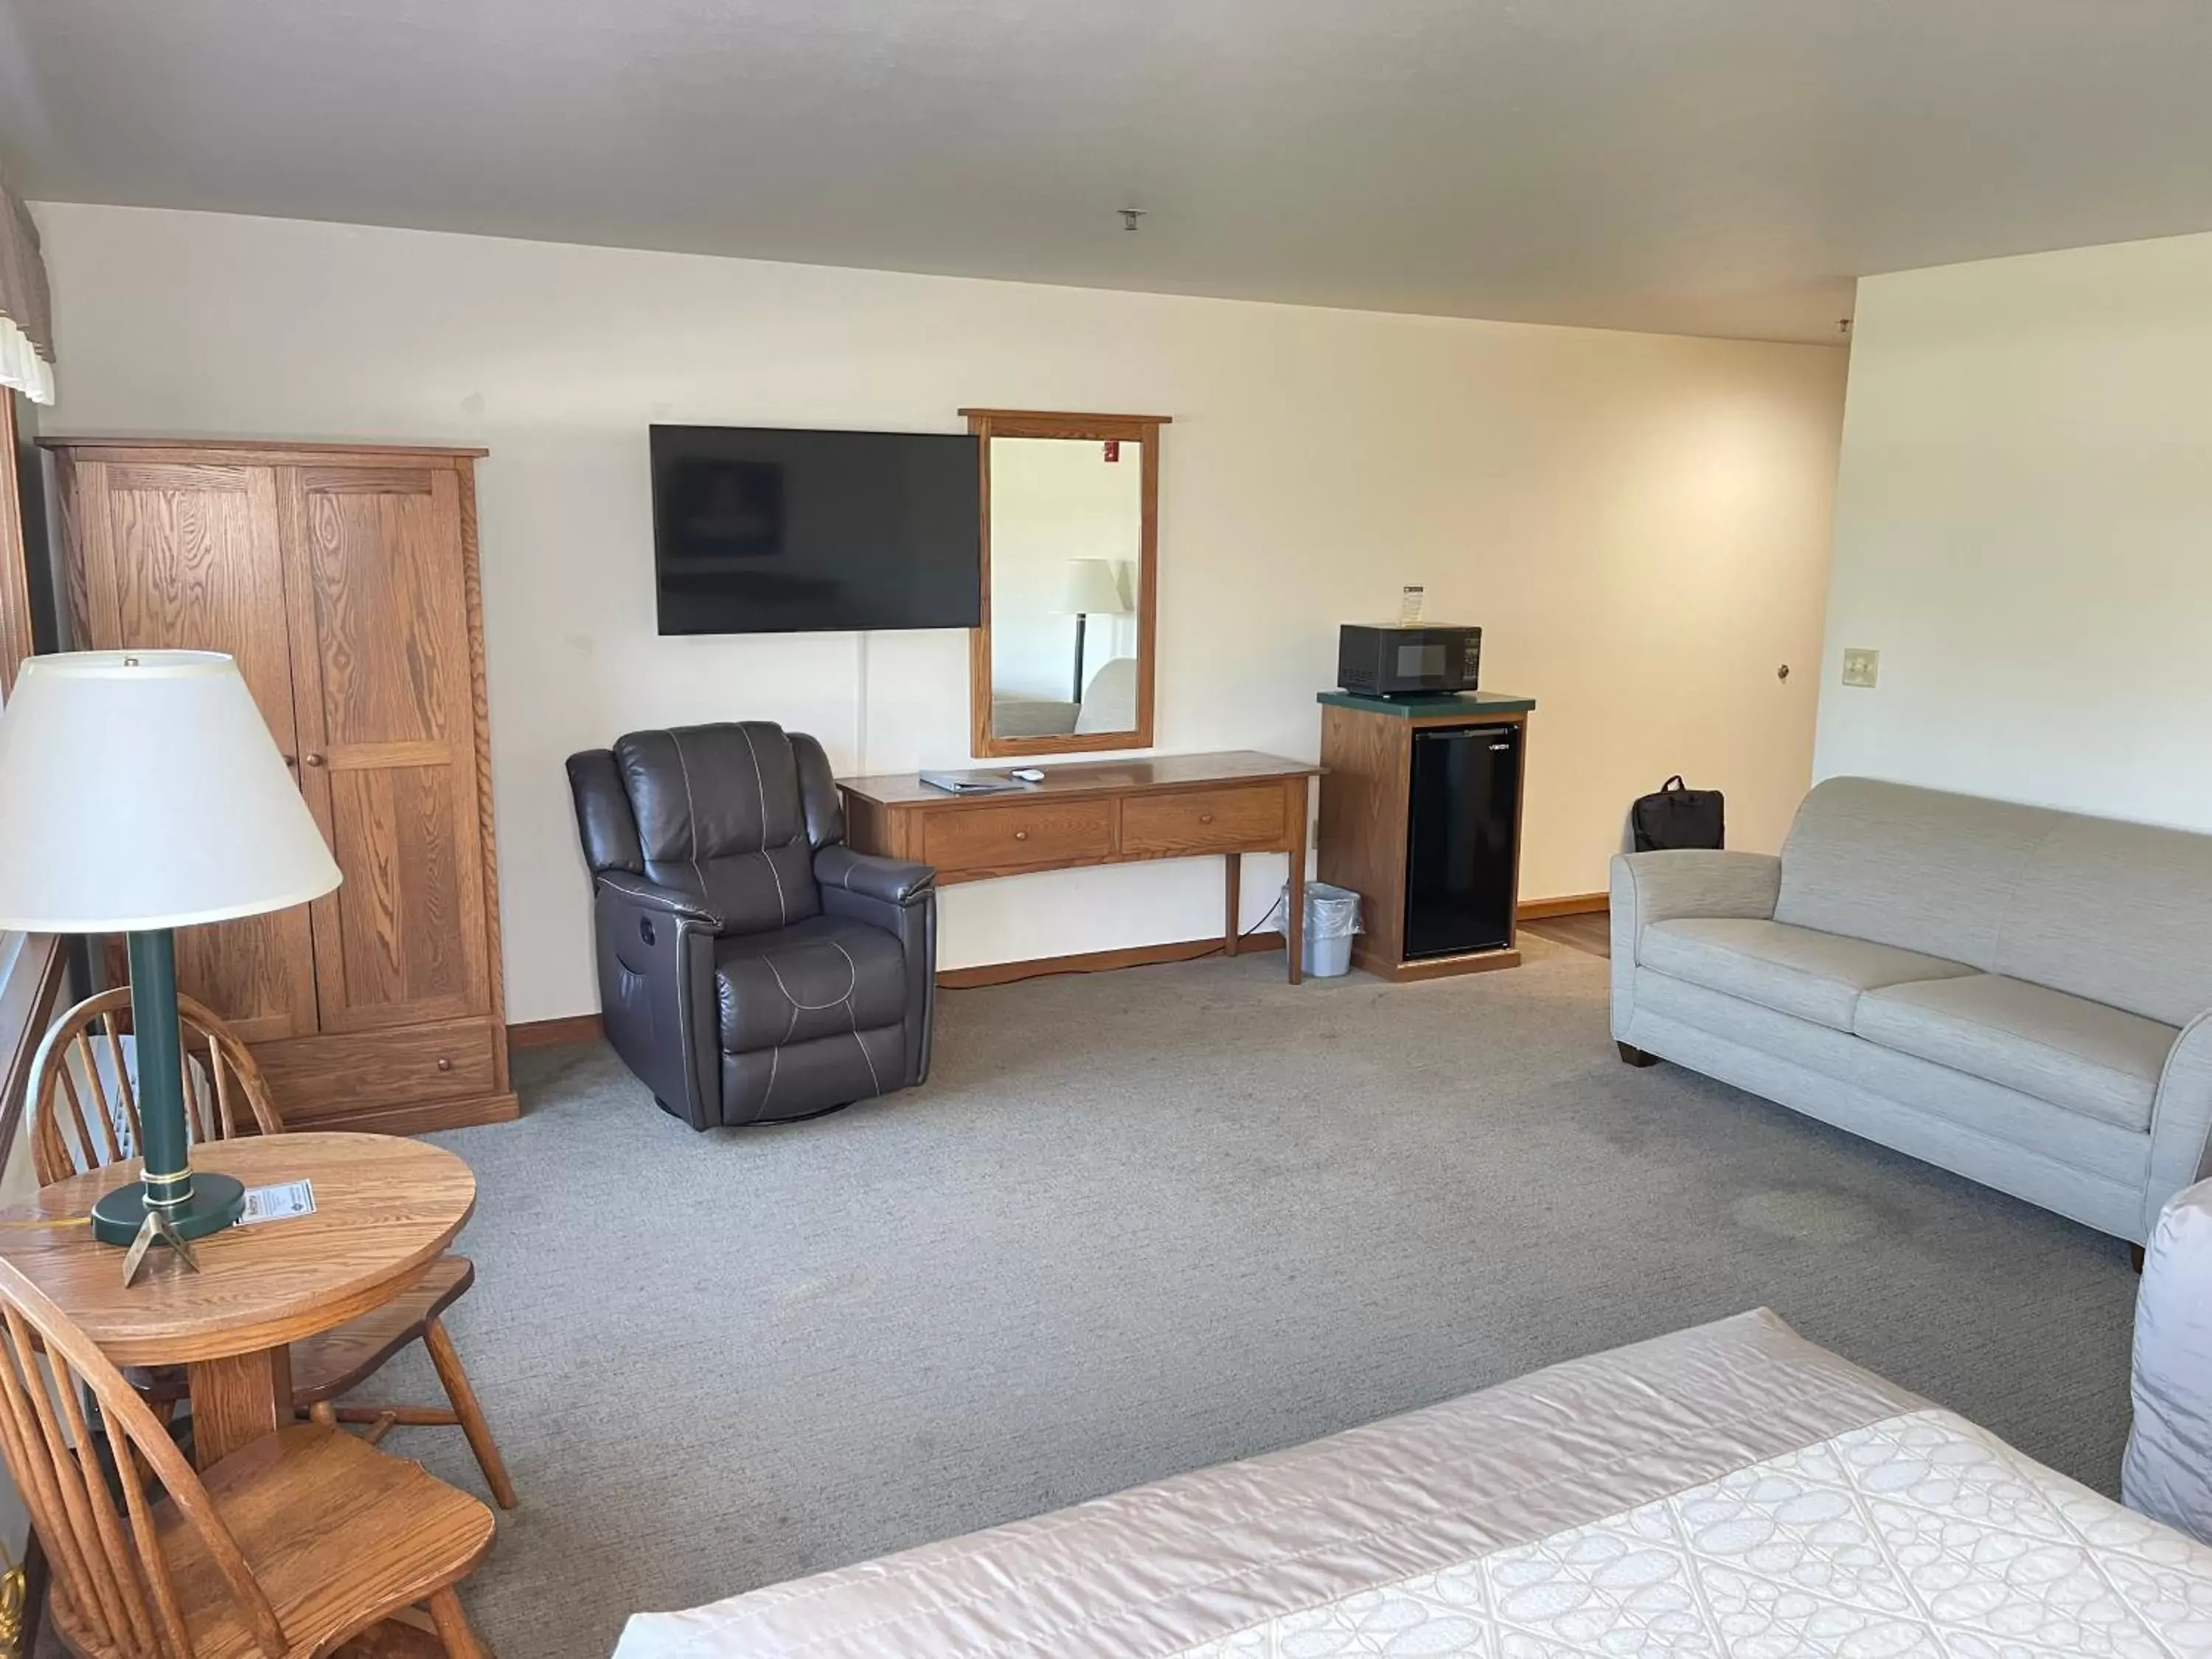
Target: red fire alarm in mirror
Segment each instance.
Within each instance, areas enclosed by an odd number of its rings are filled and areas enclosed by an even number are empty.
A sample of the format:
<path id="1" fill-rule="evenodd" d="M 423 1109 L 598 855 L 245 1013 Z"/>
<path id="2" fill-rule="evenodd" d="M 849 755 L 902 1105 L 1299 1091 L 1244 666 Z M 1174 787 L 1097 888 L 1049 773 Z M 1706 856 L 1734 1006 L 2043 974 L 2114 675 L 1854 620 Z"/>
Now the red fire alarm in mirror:
<path id="1" fill-rule="evenodd" d="M 1120 458 L 1120 441 L 1113 440 L 1103 441 L 1103 460 L 1108 463 L 1117 463 Z"/>

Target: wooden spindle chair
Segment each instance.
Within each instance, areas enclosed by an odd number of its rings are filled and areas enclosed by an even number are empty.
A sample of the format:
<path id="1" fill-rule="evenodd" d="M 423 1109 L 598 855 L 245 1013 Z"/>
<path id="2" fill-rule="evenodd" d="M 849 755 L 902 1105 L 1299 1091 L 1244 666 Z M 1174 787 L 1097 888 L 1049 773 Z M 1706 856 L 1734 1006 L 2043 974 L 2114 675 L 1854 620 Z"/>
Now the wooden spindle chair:
<path id="1" fill-rule="evenodd" d="M 119 1127 L 127 1126 L 129 1144 L 135 1148 L 143 1136 L 136 1095 L 122 1042 L 128 1031 L 131 996 L 128 987 L 100 993 L 64 1012 L 49 1030 L 34 1060 L 29 1092 L 33 1114 L 32 1146 L 40 1183 L 49 1184 L 120 1160 L 125 1155 Z M 182 1079 L 189 1137 L 193 1145 L 250 1132 L 276 1133 L 283 1129 L 257 1064 L 246 1047 L 216 1017 L 192 999 L 179 996 L 179 1034 L 185 1063 Z"/>
<path id="2" fill-rule="evenodd" d="M 49 1614 L 73 1652 L 99 1659 L 304 1659 L 325 1653 L 403 1609 L 422 1602 L 451 1659 L 483 1659 L 453 1589 L 488 1553 L 495 1526 L 489 1509 L 408 1463 L 324 1423 L 294 1425 L 243 1449 L 202 1476 L 195 1473 L 143 1401 L 89 1339 L 17 1269 L 0 1260 L 0 1449 L 52 1566 Z"/>
<path id="3" fill-rule="evenodd" d="M 460 1426 L 496 1503 L 508 1510 L 516 1504 L 514 1488 L 441 1314 L 474 1283 L 470 1260 L 448 1253 L 401 1296 L 346 1324 L 291 1345 L 290 1364 L 294 1406 L 319 1421 L 362 1425 L 373 1444 L 394 1426 Z M 125 987 L 88 997 L 58 1018 L 34 1056 L 28 1087 L 34 1168 L 42 1186 L 115 1162 L 125 1155 L 118 1123 L 128 1124 L 130 1146 L 139 1144 L 139 1116 L 121 1042 L 128 1024 L 130 991 Z M 247 1133 L 282 1133 L 285 1126 L 252 1052 L 220 1018 L 192 998 L 178 996 L 189 1137 L 194 1145 Z M 447 1405 L 337 1405 L 397 1353 L 418 1340 L 422 1342 L 450 1402 Z M 166 1416 L 189 1394 L 184 1369 L 135 1367 L 130 1375 L 149 1405 Z"/>

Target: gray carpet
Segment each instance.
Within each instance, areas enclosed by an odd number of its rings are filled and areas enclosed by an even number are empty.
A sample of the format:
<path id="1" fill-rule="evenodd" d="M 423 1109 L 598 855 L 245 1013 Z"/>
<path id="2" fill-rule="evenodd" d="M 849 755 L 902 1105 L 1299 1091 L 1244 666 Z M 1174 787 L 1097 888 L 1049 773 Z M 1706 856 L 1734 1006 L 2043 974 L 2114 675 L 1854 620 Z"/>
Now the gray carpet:
<path id="1" fill-rule="evenodd" d="M 1389 988 L 1366 976 L 1286 988 L 1276 955 L 1029 982 L 942 998 L 936 1071 L 927 1088 L 798 1127 L 696 1135 L 665 1115 L 600 1046 L 519 1055 L 526 1118 L 441 1137 L 477 1170 L 482 1201 L 464 1241 L 481 1278 L 450 1321 L 503 1442 L 523 1502 L 465 1596 L 504 1659 L 599 1659 L 630 1610 L 687 1605 L 1362 1423 L 1578 1355 L 1765 1303 L 1814 1339 L 1984 1422 L 2046 1462 L 2110 1492 L 2124 1433 L 2132 1278 L 2124 1246 L 1672 1067 L 1624 1068 L 1606 1032 L 1604 962 L 1539 942 L 1521 971 Z M 389 1443 L 479 1490 L 456 1435 L 417 1430 Z"/>

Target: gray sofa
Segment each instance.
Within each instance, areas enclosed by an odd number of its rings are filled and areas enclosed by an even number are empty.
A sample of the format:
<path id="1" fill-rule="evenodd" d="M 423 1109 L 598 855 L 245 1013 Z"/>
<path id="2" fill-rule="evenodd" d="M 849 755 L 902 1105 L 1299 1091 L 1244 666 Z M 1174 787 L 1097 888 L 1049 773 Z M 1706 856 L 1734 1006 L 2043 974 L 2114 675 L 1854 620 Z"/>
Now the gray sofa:
<path id="1" fill-rule="evenodd" d="M 1738 852 L 1657 852 L 1615 858 L 1611 888 L 1613 1032 L 1632 1064 L 1665 1058 L 2130 1241 L 2143 1242 L 2173 1194 L 2212 1172 L 2212 837 L 1851 777 L 1823 781 L 1803 801 L 1780 857 Z"/>

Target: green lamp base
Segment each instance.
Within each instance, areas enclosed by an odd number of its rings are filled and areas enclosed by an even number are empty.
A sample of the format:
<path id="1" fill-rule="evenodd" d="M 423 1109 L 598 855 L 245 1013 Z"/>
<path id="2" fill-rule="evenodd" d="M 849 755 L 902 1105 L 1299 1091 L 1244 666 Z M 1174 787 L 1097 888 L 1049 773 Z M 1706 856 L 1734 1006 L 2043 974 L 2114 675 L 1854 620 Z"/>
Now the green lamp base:
<path id="1" fill-rule="evenodd" d="M 237 1222 L 244 1206 L 244 1186 L 238 1179 L 216 1172 L 193 1170 L 191 1196 L 182 1205 L 159 1211 L 174 1234 L 187 1240 L 208 1236 Z M 143 1182 L 132 1182 L 107 1193 L 95 1203 L 92 1216 L 93 1234 L 100 1243 L 128 1247 L 138 1239 L 149 1212 Z"/>

